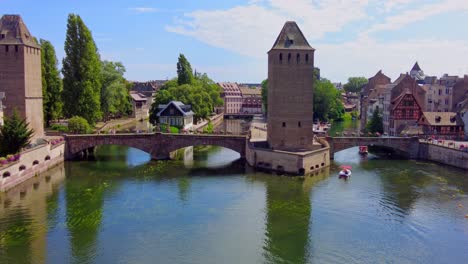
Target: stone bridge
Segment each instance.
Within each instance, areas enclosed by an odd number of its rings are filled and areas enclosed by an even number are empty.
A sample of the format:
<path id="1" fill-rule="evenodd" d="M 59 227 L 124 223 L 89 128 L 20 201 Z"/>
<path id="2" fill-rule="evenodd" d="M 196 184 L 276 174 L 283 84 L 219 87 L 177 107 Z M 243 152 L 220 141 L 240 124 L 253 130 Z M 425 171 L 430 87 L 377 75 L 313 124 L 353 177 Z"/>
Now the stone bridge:
<path id="1" fill-rule="evenodd" d="M 96 134 L 80 135 L 65 135 L 66 142 L 65 153 L 66 159 L 70 159 L 85 150 L 101 145 L 123 145 L 139 149 L 150 154 L 153 159 L 161 160 L 162 159 L 170 159 L 170 153 L 174 151 L 188 146 L 209 145 L 224 147 L 238 152 L 242 158 L 245 157 L 246 137 L 233 135 L 212 135 L 184 134 L 147 133 L 149 134 L 106 134 L 100 135 Z"/>
<path id="2" fill-rule="evenodd" d="M 390 148 L 394 150 L 397 154 L 402 155 L 406 157 L 411 159 L 415 159 L 419 158 L 419 139 L 416 137 L 327 137 L 325 138 L 330 146 L 330 157 L 333 159 L 335 153 L 342 150 L 353 147 L 362 145 L 369 146 L 378 146 Z"/>

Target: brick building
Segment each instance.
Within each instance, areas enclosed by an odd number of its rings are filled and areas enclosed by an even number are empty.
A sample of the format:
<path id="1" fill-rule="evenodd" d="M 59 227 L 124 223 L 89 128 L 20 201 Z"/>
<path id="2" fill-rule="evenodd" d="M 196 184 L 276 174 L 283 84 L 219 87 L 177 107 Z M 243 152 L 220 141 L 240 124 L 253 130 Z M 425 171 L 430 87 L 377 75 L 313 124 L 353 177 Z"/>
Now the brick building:
<path id="1" fill-rule="evenodd" d="M 42 90 L 41 67 L 41 48 L 36 42 L 19 15 L 4 15 L 0 20 L 0 93 L 5 92 L 4 109 L 5 116 L 10 116 L 15 109 L 21 117 L 26 119 L 30 126 L 34 131 L 34 138 L 43 136 L 44 132 L 43 121 L 43 103 Z"/>
<path id="2" fill-rule="evenodd" d="M 361 94 L 361 105 L 360 112 L 361 124 L 361 128 L 364 128 L 368 121 L 372 115 L 374 109 L 380 105 L 380 111 L 384 110 L 383 109 L 383 94 L 385 85 L 389 84 L 391 83 L 391 79 L 380 71 L 372 77 L 368 79 L 368 83 L 363 87 Z"/>
<path id="3" fill-rule="evenodd" d="M 236 83 L 224 82 L 218 83 L 218 84 L 222 89 L 223 91 L 221 95 L 224 101 L 224 114 L 239 114 L 241 110 L 243 101 L 242 98 L 242 94 L 238 84 Z"/>
<path id="4" fill-rule="evenodd" d="M 262 105 L 261 88 L 240 87 L 240 89 L 242 96 L 242 104 L 241 108 L 240 113 L 245 114 L 262 114 Z"/>
<path id="5" fill-rule="evenodd" d="M 313 149 L 313 90 L 314 50 L 309 44 L 301 31 L 295 22 L 286 22 L 268 55 L 268 111 L 267 138 L 270 148 L 284 150 L 296 150 Z"/>

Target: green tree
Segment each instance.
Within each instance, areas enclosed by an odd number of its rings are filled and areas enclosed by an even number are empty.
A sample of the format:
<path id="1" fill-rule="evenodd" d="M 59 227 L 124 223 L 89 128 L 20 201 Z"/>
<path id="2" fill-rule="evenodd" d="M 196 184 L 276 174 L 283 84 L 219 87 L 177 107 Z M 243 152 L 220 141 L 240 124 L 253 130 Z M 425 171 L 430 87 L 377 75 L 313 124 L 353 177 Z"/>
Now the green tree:
<path id="1" fill-rule="evenodd" d="M 64 114 L 68 117 L 77 115 L 85 118 L 89 123 L 93 124 L 101 118 L 102 114 L 100 106 L 101 82 L 101 63 L 97 48 L 91 33 L 82 20 L 79 15 L 71 14 L 68 16 L 67 31 L 65 45 L 65 57 L 63 60 L 63 88 Z"/>
<path id="2" fill-rule="evenodd" d="M 383 119 L 379 109 L 375 109 L 372 116 L 370 121 L 366 124 L 366 130 L 367 132 L 376 133 L 383 133 Z"/>
<path id="3" fill-rule="evenodd" d="M 103 113 L 104 119 L 108 120 L 111 115 L 120 114 L 120 115 L 127 114 L 131 108 L 131 104 L 129 98 L 129 91 L 127 88 L 126 82 L 123 76 L 125 72 L 125 68 L 122 63 L 118 62 L 102 61 L 102 75 L 101 104 L 101 109 Z"/>
<path id="4" fill-rule="evenodd" d="M 71 118 L 70 117 L 68 124 L 68 130 L 73 133 L 79 134 L 83 134 L 87 133 L 91 131 L 91 128 L 87 120 L 79 116 L 75 116 Z"/>
<path id="5" fill-rule="evenodd" d="M 346 92 L 348 92 L 359 93 L 364 85 L 368 83 L 368 80 L 364 77 L 350 77 L 349 79 L 348 77 L 348 81 L 343 87 Z"/>
<path id="6" fill-rule="evenodd" d="M 344 116 L 345 110 L 340 97 L 340 93 L 333 85 L 329 80 L 322 78 L 321 80 L 315 81 L 314 86 L 314 103 L 313 107 L 314 111 L 314 119 L 325 120 L 342 120 Z"/>
<path id="7" fill-rule="evenodd" d="M 268 114 L 267 113 L 268 109 L 268 79 L 267 79 L 263 81 L 262 81 L 261 85 L 262 87 L 261 94 L 262 98 L 262 102 L 264 106 L 264 113 Z"/>
<path id="8" fill-rule="evenodd" d="M 177 76 L 178 84 L 180 85 L 187 84 L 191 84 L 194 78 L 191 66 L 187 59 L 186 58 L 183 54 L 180 54 L 178 59 L 177 68 Z"/>
<path id="9" fill-rule="evenodd" d="M 50 126 L 50 121 L 61 117 L 62 113 L 62 80 L 60 79 L 59 72 L 57 65 L 58 64 L 54 47 L 49 41 L 41 39 L 40 42 L 42 53 L 41 51 L 41 56 L 42 80 L 43 98 L 43 102 L 44 120 L 47 127 Z"/>
<path id="10" fill-rule="evenodd" d="M 4 125 L 0 127 L 0 156 L 5 156 L 9 154 L 14 154 L 20 152 L 22 148 L 26 147 L 30 142 L 32 136 L 34 132 L 32 129 L 28 128 L 28 124 L 25 119 L 20 118 L 20 117 L 16 111 L 13 111 L 12 117 L 6 117 L 4 121 Z"/>
<path id="11" fill-rule="evenodd" d="M 221 106 L 223 105 L 223 101 L 220 96 L 222 89 L 205 74 L 197 74 L 190 84 L 186 83 L 180 85 L 178 78 L 173 79 L 165 83 L 155 95 L 153 104 L 152 104 L 150 112 L 150 122 L 154 124 L 158 123 L 157 114 L 158 113 L 160 104 L 166 104 L 173 100 L 180 101 L 185 104 L 190 104 L 194 113 L 194 117 L 196 121 L 207 118 L 214 110 L 214 107 Z"/>

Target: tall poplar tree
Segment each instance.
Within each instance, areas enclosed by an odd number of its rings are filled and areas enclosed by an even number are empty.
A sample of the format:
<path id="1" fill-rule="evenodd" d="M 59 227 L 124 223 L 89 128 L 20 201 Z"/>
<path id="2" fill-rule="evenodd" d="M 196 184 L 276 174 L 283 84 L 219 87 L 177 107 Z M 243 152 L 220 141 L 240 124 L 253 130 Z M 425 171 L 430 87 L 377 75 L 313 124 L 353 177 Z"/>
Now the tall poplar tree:
<path id="1" fill-rule="evenodd" d="M 101 82 L 101 63 L 97 48 L 91 33 L 82 20 L 79 15 L 71 14 L 68 16 L 67 31 L 65 45 L 65 51 L 66 55 L 63 61 L 63 88 L 64 112 L 67 117 L 76 116 L 81 116 L 87 120 L 92 125 L 101 118 L 102 114 L 100 106 Z"/>
<path id="2" fill-rule="evenodd" d="M 54 47 L 49 41 L 41 39 L 40 42 L 42 53 L 41 51 L 42 63 L 42 79 L 43 99 L 43 103 L 44 119 L 46 126 L 50 126 L 50 121 L 61 117 L 62 113 L 62 81 L 59 75 L 59 71 L 57 65 L 58 64 Z"/>
<path id="3" fill-rule="evenodd" d="M 189 62 L 183 54 L 180 54 L 178 60 L 177 66 L 178 84 L 181 85 L 186 84 L 190 84 L 193 82 L 194 78 L 191 66 Z"/>

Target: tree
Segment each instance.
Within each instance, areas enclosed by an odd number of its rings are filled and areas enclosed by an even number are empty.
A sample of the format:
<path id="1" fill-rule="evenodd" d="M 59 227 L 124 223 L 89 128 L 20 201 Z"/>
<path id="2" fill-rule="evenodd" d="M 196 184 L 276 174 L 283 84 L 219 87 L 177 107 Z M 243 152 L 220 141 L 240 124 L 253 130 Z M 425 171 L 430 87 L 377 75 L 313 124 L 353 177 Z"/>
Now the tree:
<path id="1" fill-rule="evenodd" d="M 104 119 L 108 119 L 112 115 L 119 114 L 121 115 L 129 113 L 131 109 L 130 97 L 126 82 L 123 76 L 125 72 L 125 68 L 122 63 L 118 62 L 102 61 L 102 76 L 101 101 L 101 109 L 103 113 Z"/>
<path id="2" fill-rule="evenodd" d="M 71 118 L 70 117 L 68 124 L 68 130 L 73 133 L 81 134 L 88 133 L 91 129 L 90 125 L 88 124 L 87 120 L 79 116 L 75 116 Z"/>
<path id="3" fill-rule="evenodd" d="M 215 107 L 223 105 L 223 101 L 220 96 L 221 92 L 221 88 L 205 74 L 197 74 L 190 83 L 179 84 L 180 82 L 178 78 L 173 79 L 165 83 L 155 95 L 153 104 L 152 104 L 150 112 L 150 123 L 155 124 L 158 122 L 157 117 L 157 112 L 158 114 L 160 104 L 166 104 L 173 100 L 180 101 L 185 104 L 190 104 L 194 113 L 194 117 L 195 121 L 207 118 L 213 111 Z M 184 78 L 185 78 L 185 75 L 180 75 Z M 187 64 L 190 65 L 187 60 Z"/>
<path id="4" fill-rule="evenodd" d="M 40 41 L 41 49 L 41 55 L 42 63 L 41 62 L 42 73 L 43 104 L 44 118 L 45 123 L 47 127 L 50 126 L 50 121 L 61 117 L 62 113 L 62 80 L 60 79 L 59 72 L 57 65 L 58 64 L 54 47 L 49 41 L 41 39 Z"/>
<path id="5" fill-rule="evenodd" d="M 68 117 L 77 115 L 85 118 L 89 123 L 93 124 L 101 118 L 102 114 L 100 106 L 101 82 L 101 67 L 100 58 L 97 48 L 90 31 L 79 16 L 71 13 L 68 17 L 67 31 L 65 45 L 65 57 L 63 60 L 63 88 L 64 114 Z"/>
<path id="6" fill-rule="evenodd" d="M 28 124 L 25 119 L 20 118 L 16 110 L 14 110 L 11 117 L 6 117 L 4 121 L 4 125 L 0 127 L 0 156 L 5 156 L 9 154 L 14 154 L 20 152 L 22 148 L 26 147 L 30 142 L 32 136 L 34 132 L 33 130 L 28 128 Z"/>
<path id="7" fill-rule="evenodd" d="M 364 77 L 351 77 L 349 78 L 348 79 L 348 83 L 345 84 L 343 88 L 347 92 L 359 93 L 364 85 L 368 83 L 368 80 Z"/>
<path id="8" fill-rule="evenodd" d="M 262 98 L 262 102 L 264 106 L 264 111 L 267 115 L 268 107 L 268 79 L 262 81 L 261 85 L 262 87 L 261 94 Z"/>
<path id="9" fill-rule="evenodd" d="M 340 93 L 329 80 L 323 78 L 320 80 L 316 80 L 314 83 L 314 103 L 313 107 L 314 115 L 314 119 L 325 120 L 342 120 L 345 114 L 343 103 L 341 102 Z"/>
<path id="10" fill-rule="evenodd" d="M 374 110 L 374 111 L 370 121 L 366 124 L 366 130 L 367 132 L 376 133 L 383 133 L 383 119 L 378 108 Z"/>
<path id="11" fill-rule="evenodd" d="M 178 59 L 177 68 L 177 76 L 178 84 L 180 85 L 187 84 L 191 84 L 194 78 L 191 66 L 187 59 L 186 58 L 183 54 L 180 54 Z"/>

